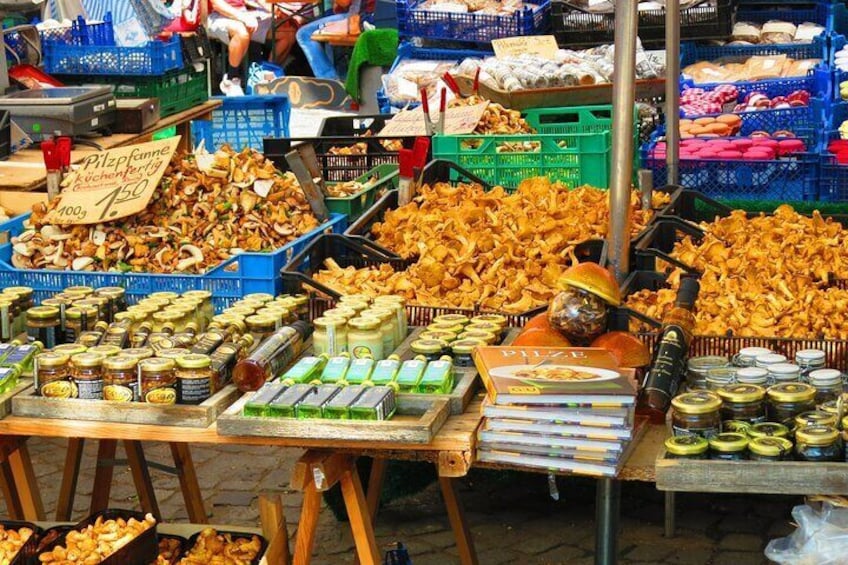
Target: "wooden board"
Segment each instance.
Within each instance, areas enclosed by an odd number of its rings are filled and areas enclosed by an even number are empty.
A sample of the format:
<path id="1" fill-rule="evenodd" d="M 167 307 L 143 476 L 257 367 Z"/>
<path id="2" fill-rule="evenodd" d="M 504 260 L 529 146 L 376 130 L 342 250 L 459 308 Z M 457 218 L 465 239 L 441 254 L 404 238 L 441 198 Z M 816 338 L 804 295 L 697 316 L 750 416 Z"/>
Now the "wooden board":
<path id="1" fill-rule="evenodd" d="M 242 394 L 233 384 L 227 386 L 199 405 L 153 405 L 141 402 L 117 403 L 100 400 L 54 399 L 36 396 L 33 388 L 12 398 L 12 414 L 23 417 L 122 423 L 205 428 L 214 422 L 217 417 Z"/>
<path id="2" fill-rule="evenodd" d="M 398 396 L 410 405 L 418 404 L 424 407 L 433 397 L 447 399 L 450 403 L 450 414 L 455 415 L 462 414 L 475 395 L 479 385 L 478 372 L 475 366 L 470 367 L 454 367 L 455 383 L 453 391 L 449 394 L 428 394 L 402 393 Z M 403 360 L 412 359 L 415 355 L 410 351 L 410 346 L 426 328 L 419 327 L 411 330 L 409 336 L 394 352 Z M 510 345 L 520 333 L 520 329 L 510 328 L 501 344 Z"/>
<path id="3" fill-rule="evenodd" d="M 0 419 L 4 418 L 12 413 L 12 399 L 32 386 L 33 380 L 29 378 L 20 378 L 16 386 L 10 390 L 0 395 Z"/>
<path id="4" fill-rule="evenodd" d="M 658 490 L 668 491 L 815 495 L 848 495 L 848 463 L 841 462 L 823 463 L 793 461 L 777 462 L 669 459 L 664 449 L 656 460 L 656 485 Z"/>
<path id="5" fill-rule="evenodd" d="M 309 440 L 322 439 L 331 440 L 396 443 L 430 443 L 450 414 L 448 400 L 432 398 L 426 409 L 418 403 L 407 403 L 399 396 L 397 400 L 397 412 L 390 420 L 384 421 L 303 419 L 289 418 L 272 418 L 250 417 L 242 415 L 242 407 L 253 394 L 246 394 L 222 414 L 217 421 L 217 430 L 219 435 L 294 438 Z"/>

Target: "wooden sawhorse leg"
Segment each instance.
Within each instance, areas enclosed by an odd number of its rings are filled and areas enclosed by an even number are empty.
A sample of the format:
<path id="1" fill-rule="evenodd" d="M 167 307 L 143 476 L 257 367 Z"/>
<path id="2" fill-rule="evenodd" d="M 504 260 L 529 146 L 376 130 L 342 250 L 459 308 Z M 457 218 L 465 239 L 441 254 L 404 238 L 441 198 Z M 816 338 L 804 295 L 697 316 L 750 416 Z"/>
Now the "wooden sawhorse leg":
<path id="1" fill-rule="evenodd" d="M 73 500 L 78 482 L 79 472 L 81 464 L 85 440 L 82 438 L 69 438 L 68 443 L 62 481 L 60 488 L 57 504 L 56 517 L 56 521 L 70 521 L 73 509 Z"/>
<path id="2" fill-rule="evenodd" d="M 445 503 L 448 515 L 455 538 L 460 559 L 461 565 L 478 565 L 478 561 L 472 537 L 468 527 L 464 512 L 464 509 L 457 495 L 456 482 L 456 478 L 439 476 L 439 482 L 443 498 Z"/>
<path id="3" fill-rule="evenodd" d="M 27 446 L 25 436 L 18 439 L 17 444 L 8 455 L 9 468 L 14 479 L 15 488 L 23 517 L 29 521 L 45 521 L 43 504 L 38 487 Z"/>
<path id="4" fill-rule="evenodd" d="M 0 442 L 0 485 L 6 505 L 7 516 L 13 520 L 24 520 L 24 515 L 23 509 L 16 485 L 15 476 L 8 458 L 11 451 L 17 448 L 22 438 L 3 438 Z"/>

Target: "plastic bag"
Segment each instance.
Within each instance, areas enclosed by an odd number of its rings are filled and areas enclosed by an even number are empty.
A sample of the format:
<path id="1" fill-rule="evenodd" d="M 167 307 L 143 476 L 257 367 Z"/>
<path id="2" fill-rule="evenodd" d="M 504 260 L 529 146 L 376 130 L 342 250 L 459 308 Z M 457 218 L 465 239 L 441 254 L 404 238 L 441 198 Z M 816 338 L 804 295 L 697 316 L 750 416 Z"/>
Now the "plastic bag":
<path id="1" fill-rule="evenodd" d="M 837 507 L 825 501 L 820 511 L 806 504 L 797 506 L 792 511 L 793 520 L 799 528 L 789 536 L 770 541 L 765 550 L 765 557 L 777 563 L 791 565 L 836 565 L 845 563 L 848 552 L 848 508 Z"/>

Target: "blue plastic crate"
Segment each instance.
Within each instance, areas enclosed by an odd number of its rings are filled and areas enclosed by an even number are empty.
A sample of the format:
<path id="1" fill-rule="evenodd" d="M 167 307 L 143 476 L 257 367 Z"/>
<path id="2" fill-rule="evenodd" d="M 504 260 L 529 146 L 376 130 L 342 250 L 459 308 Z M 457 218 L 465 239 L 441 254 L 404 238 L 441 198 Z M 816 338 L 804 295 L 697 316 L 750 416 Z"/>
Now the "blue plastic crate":
<path id="1" fill-rule="evenodd" d="M 430 61 L 450 61 L 455 60 L 459 62 L 467 58 L 483 58 L 493 56 L 493 52 L 481 50 L 469 50 L 445 49 L 425 47 L 420 47 L 408 42 L 404 42 L 399 46 L 396 58 L 391 67 L 389 73 L 395 70 L 402 61 L 412 59 Z M 388 114 L 403 108 L 403 105 L 395 104 L 390 101 L 383 88 L 377 90 L 377 102 L 381 113 Z M 420 102 L 409 104 L 409 108 L 416 108 Z"/>
<path id="2" fill-rule="evenodd" d="M 785 3 L 775 2 L 771 0 L 767 2 L 761 2 L 746 0 L 741 0 L 737 8 L 736 21 L 741 22 L 765 23 L 771 20 L 778 20 L 790 22 L 796 25 L 807 22 L 819 24 L 826 27 L 826 31 L 832 30 L 828 27 L 833 6 L 826 2 L 818 2 L 814 1 Z"/>
<path id="3" fill-rule="evenodd" d="M 0 288 L 23 285 L 34 288 L 36 300 L 40 301 L 69 286 L 77 285 L 102 286 L 119 286 L 125 288 L 128 301 L 133 303 L 152 292 L 161 291 L 183 292 L 188 290 L 203 289 L 213 292 L 213 303 L 218 311 L 247 294 L 255 292 L 280 293 L 281 287 L 280 269 L 313 240 L 326 233 L 343 233 L 347 226 L 347 216 L 333 213 L 328 220 L 317 228 L 271 253 L 247 252 L 234 256 L 202 275 L 90 272 L 26 269 L 17 269 L 11 265 L 12 243 L 0 244 Z M 23 224 L 31 214 L 26 214 L 0 224 L 0 232 L 18 236 L 23 230 Z"/>
<path id="4" fill-rule="evenodd" d="M 401 37 L 409 37 L 481 43 L 488 43 L 493 39 L 519 36 L 544 34 L 549 31 L 551 22 L 550 17 L 551 7 L 550 0 L 541 0 L 541 2 L 525 3 L 524 8 L 510 15 L 490 15 L 470 13 L 458 13 L 426 9 L 422 7 L 426 0 L 397 0 L 397 10 L 398 30 Z"/>
<path id="5" fill-rule="evenodd" d="M 835 64 L 835 54 L 847 45 L 848 41 L 845 35 L 837 34 L 833 34 L 830 39 L 830 50 L 828 64 L 832 72 L 832 89 L 831 98 L 835 101 L 841 101 L 839 86 L 841 82 L 848 81 L 848 71 L 844 71 L 837 68 Z"/>
<path id="6" fill-rule="evenodd" d="M 688 159 L 681 159 L 679 163 L 679 185 L 685 188 L 696 190 L 716 199 L 729 200 L 769 200 L 792 201 L 817 200 L 819 196 L 819 147 L 815 145 L 810 152 L 796 155 L 794 159 L 786 159 L 763 161 Z M 643 144 L 641 149 L 642 167 L 652 171 L 655 186 L 667 185 L 666 159 L 652 157 L 657 140 Z"/>
<path id="7" fill-rule="evenodd" d="M 806 132 L 813 137 L 804 140 L 810 146 L 818 145 L 818 133 L 827 121 L 830 108 L 830 104 L 819 98 L 811 98 L 809 106 L 804 107 L 738 112 L 733 112 L 742 119 L 739 135 L 748 136 L 759 131 L 764 131 L 770 134 L 783 130 Z M 703 116 L 687 116 L 687 119 L 696 119 Z"/>
<path id="8" fill-rule="evenodd" d="M 51 40 L 44 44 L 44 68 L 49 74 L 94 75 L 131 75 L 158 76 L 175 69 L 183 68 L 181 41 L 178 34 L 166 41 L 151 41 L 142 46 L 134 47 L 127 47 L 103 45 L 69 45 Z"/>
<path id="9" fill-rule="evenodd" d="M 780 95 L 785 96 L 796 90 L 803 89 L 808 90 L 812 96 L 819 97 L 826 99 L 830 97 L 833 89 L 832 84 L 833 78 L 829 68 L 825 65 L 819 65 L 805 77 L 782 78 L 745 82 L 737 82 L 731 83 L 738 89 L 740 97 L 752 92 L 760 92 L 772 98 Z M 680 83 L 682 88 L 702 88 L 706 90 L 711 90 L 725 83 L 695 83 L 691 80 L 681 77 Z M 685 44 L 681 45 L 681 53 L 683 53 Z"/>
<path id="10" fill-rule="evenodd" d="M 825 34 L 815 38 L 810 44 L 768 44 L 746 45 L 714 45 L 694 43 L 688 43 L 686 47 L 681 46 L 681 54 L 685 54 L 683 66 L 699 61 L 714 61 L 720 59 L 738 58 L 740 61 L 756 55 L 785 55 L 794 59 L 820 59 L 824 62 L 828 60 L 827 38 Z"/>
<path id="11" fill-rule="evenodd" d="M 192 122 L 192 127 L 195 145 L 202 141 L 208 151 L 213 152 L 224 143 L 228 144 L 237 151 L 249 147 L 261 152 L 264 146 L 263 139 L 267 137 L 289 137 L 290 104 L 288 98 L 282 95 L 218 97 L 224 104 L 212 112 L 212 120 Z"/>

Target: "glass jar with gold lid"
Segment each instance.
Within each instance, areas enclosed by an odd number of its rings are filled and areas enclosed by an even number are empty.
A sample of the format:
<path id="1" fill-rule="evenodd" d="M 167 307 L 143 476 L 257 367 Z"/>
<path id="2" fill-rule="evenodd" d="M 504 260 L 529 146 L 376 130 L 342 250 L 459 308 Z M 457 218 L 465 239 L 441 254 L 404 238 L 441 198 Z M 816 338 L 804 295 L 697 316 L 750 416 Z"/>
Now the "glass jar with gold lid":
<path id="1" fill-rule="evenodd" d="M 77 394 L 77 398 L 84 399 L 99 400 L 103 398 L 103 378 L 102 367 L 105 357 L 96 353 L 86 352 L 75 355 L 70 359 L 71 367 L 71 380 L 75 385 Z"/>
<path id="2" fill-rule="evenodd" d="M 34 306 L 26 311 L 26 317 L 27 333 L 31 339 L 42 342 L 47 349 L 51 349 L 63 341 L 64 336 L 60 336 L 60 313 L 58 308 L 51 306 Z"/>
<path id="3" fill-rule="evenodd" d="M 823 425 L 835 427 L 837 426 L 838 420 L 837 415 L 815 410 L 815 411 L 804 412 L 796 416 L 794 421 L 796 430 L 812 425 Z"/>
<path id="4" fill-rule="evenodd" d="M 234 315 L 239 317 L 243 319 L 250 316 L 254 315 L 256 311 L 256 308 L 248 306 L 232 306 L 223 310 L 222 314 L 230 315 Z"/>
<path id="5" fill-rule="evenodd" d="M 422 356 L 428 361 L 436 361 L 440 359 L 440 357 L 449 351 L 449 346 L 447 342 L 435 339 L 420 339 L 413 341 L 410 345 L 410 349 L 415 356 Z"/>
<path id="6" fill-rule="evenodd" d="M 793 445 L 791 441 L 785 438 L 779 437 L 758 437 L 749 439 L 748 449 L 749 451 L 749 459 L 759 461 L 779 461 L 791 459 Z"/>
<path id="7" fill-rule="evenodd" d="M 418 339 L 425 339 L 423 340 L 435 339 L 443 341 L 447 343 L 451 343 L 459 339 L 459 334 L 452 332 L 447 331 L 429 330 L 425 330 L 419 334 Z"/>
<path id="8" fill-rule="evenodd" d="M 746 421 L 752 424 L 765 421 L 766 416 L 764 403 L 765 389 L 757 385 L 741 384 L 731 384 L 716 391 L 722 402 L 720 413 L 722 420 L 737 420 Z"/>
<path id="9" fill-rule="evenodd" d="M 126 297 L 126 292 L 125 288 L 113 286 L 114 287 L 103 287 L 99 288 L 95 291 L 98 296 L 105 297 L 108 301 L 107 310 L 108 308 L 108 319 L 113 321 L 116 314 L 125 310 L 127 306 Z"/>
<path id="10" fill-rule="evenodd" d="M 215 373 L 211 367 L 211 359 L 209 355 L 201 354 L 188 354 L 176 359 L 176 368 L 175 372 L 176 378 L 177 403 L 195 405 L 199 404 L 210 398 L 218 388 L 215 378 Z"/>
<path id="11" fill-rule="evenodd" d="M 480 330 L 473 330 L 466 330 L 457 336 L 458 339 L 476 339 L 485 341 L 487 345 L 497 345 L 500 341 L 499 335 L 491 332 Z"/>
<path id="12" fill-rule="evenodd" d="M 137 367 L 139 360 L 138 356 L 127 355 L 125 349 L 124 354 L 105 358 L 102 365 L 103 379 L 103 396 L 104 400 L 115 402 L 130 402 L 139 400 L 139 383 Z"/>
<path id="13" fill-rule="evenodd" d="M 160 358 L 170 359 L 175 361 L 179 358 L 189 354 L 190 350 L 183 348 L 169 348 L 167 349 L 163 349 L 156 352 L 156 356 Z"/>
<path id="14" fill-rule="evenodd" d="M 51 351 L 54 353 L 60 353 L 72 356 L 77 354 L 86 352 L 88 348 L 81 344 L 75 343 L 70 344 L 61 344 L 55 347 Z"/>
<path id="15" fill-rule="evenodd" d="M 321 317 L 331 318 L 329 317 L 337 318 L 341 318 L 346 321 L 353 318 L 357 317 L 357 311 L 346 307 L 341 305 L 334 308 L 326 310 Z"/>
<path id="16" fill-rule="evenodd" d="M 248 300 L 259 302 L 263 304 L 274 301 L 275 297 L 271 294 L 267 293 L 249 293 L 242 298 Z"/>
<path id="17" fill-rule="evenodd" d="M 708 439 L 717 435 L 720 431 L 721 420 L 720 415 L 721 400 L 715 393 L 708 391 L 697 391 L 677 395 L 672 400 L 672 430 L 674 435 L 697 435 Z"/>
<path id="18" fill-rule="evenodd" d="M 752 425 L 747 434 L 752 438 L 763 437 L 782 437 L 786 438 L 790 435 L 790 430 L 785 424 L 774 422 L 764 422 Z"/>
<path id="19" fill-rule="evenodd" d="M 166 300 L 169 302 L 175 300 L 181 296 L 177 293 L 172 291 L 157 291 L 159 292 L 154 292 L 148 295 L 148 299 L 161 300 Z"/>
<path id="20" fill-rule="evenodd" d="M 316 356 L 326 354 L 330 356 L 335 356 L 347 351 L 348 337 L 346 320 L 342 318 L 324 317 L 320 317 L 313 320 L 314 331 L 312 336 L 314 352 Z"/>
<path id="21" fill-rule="evenodd" d="M 127 356 L 135 358 L 139 360 L 149 358 L 154 356 L 154 352 L 152 348 L 148 347 L 140 347 L 138 348 L 131 348 L 123 349 L 120 354 L 122 356 Z"/>
<path id="22" fill-rule="evenodd" d="M 392 310 L 384 308 L 371 308 L 362 312 L 362 316 L 378 318 L 381 322 L 381 333 L 383 337 L 383 350 L 385 355 L 390 354 L 401 343 L 400 334 L 400 328 L 398 328 L 395 314 Z"/>
<path id="23" fill-rule="evenodd" d="M 154 404 L 175 404 L 177 399 L 176 386 L 176 376 L 174 370 L 176 365 L 173 359 L 155 357 L 139 361 L 138 365 L 140 374 L 141 388 L 140 396 L 143 401 Z"/>
<path id="24" fill-rule="evenodd" d="M 492 322 L 471 321 L 465 328 L 466 331 L 485 331 L 493 333 L 497 336 L 501 336 L 503 331 L 503 327 L 496 323 Z"/>
<path id="25" fill-rule="evenodd" d="M 721 426 L 723 432 L 742 433 L 748 436 L 748 433 L 752 427 L 751 422 L 736 420 L 723 420 Z"/>
<path id="26" fill-rule="evenodd" d="M 304 294 L 295 294 L 291 299 L 289 308 L 296 317 L 301 320 L 308 320 L 309 316 L 309 297 Z"/>
<path id="27" fill-rule="evenodd" d="M 365 357 L 369 355 L 375 360 L 380 360 L 384 358 L 386 354 L 383 350 L 383 341 L 381 329 L 381 320 L 367 317 L 357 317 L 348 321 L 348 351 L 356 359 Z"/>
<path id="28" fill-rule="evenodd" d="M 482 347 L 487 346 L 485 342 L 481 340 L 467 338 L 469 339 L 456 340 L 449 345 L 450 347 L 454 366 L 461 367 L 474 367 L 474 362 L 472 356 L 474 349 L 478 347 Z"/>
<path id="29" fill-rule="evenodd" d="M 94 306 L 97 310 L 97 315 L 98 321 L 102 320 L 108 323 L 110 321 L 108 317 L 109 299 L 101 296 L 91 295 L 84 299 L 75 301 L 73 305 L 80 306 Z"/>
<path id="30" fill-rule="evenodd" d="M 69 364 L 70 358 L 66 353 L 45 352 L 35 356 L 34 373 L 35 388 L 39 395 L 54 398 L 76 398 L 75 390 L 70 381 L 70 368 Z"/>
<path id="31" fill-rule="evenodd" d="M 267 315 L 273 315 L 278 321 L 278 328 L 291 323 L 296 320 L 295 319 L 290 309 L 282 305 L 272 302 L 266 304 L 262 309 L 257 312 L 258 314 Z"/>
<path id="32" fill-rule="evenodd" d="M 101 355 L 104 357 L 109 357 L 117 355 L 121 353 L 121 348 L 113 345 L 99 345 L 94 347 L 90 347 L 87 351 L 89 353 L 93 353 Z"/>
<path id="33" fill-rule="evenodd" d="M 166 298 L 159 298 L 151 296 L 145 298 L 138 301 L 136 304 L 148 308 L 156 309 L 153 311 L 160 311 L 162 310 L 171 304 L 171 300 Z"/>
<path id="34" fill-rule="evenodd" d="M 398 319 L 398 323 L 401 330 L 401 335 L 406 336 L 409 334 L 408 319 L 406 308 L 407 301 L 404 297 L 396 295 L 385 295 L 374 298 L 374 305 L 376 306 L 385 307 L 390 305 L 395 309 Z"/>
<path id="35" fill-rule="evenodd" d="M 469 324 L 471 320 L 469 317 L 462 314 L 444 314 L 433 317 L 432 323 L 446 323 L 448 324 L 465 326 Z"/>
<path id="36" fill-rule="evenodd" d="M 720 433 L 708 440 L 710 451 L 709 458 L 714 460 L 739 461 L 747 459 L 747 447 L 749 442 L 747 436 L 740 433 L 727 432 L 725 433 Z"/>
<path id="37" fill-rule="evenodd" d="M 433 322 L 426 327 L 427 331 L 448 331 L 458 335 L 458 334 L 463 332 L 465 330 L 466 326 L 459 324 L 447 322 Z"/>
<path id="38" fill-rule="evenodd" d="M 207 325 L 211 321 L 214 316 L 214 306 L 212 302 L 212 293 L 207 290 L 192 290 L 183 293 L 183 297 L 202 301 L 201 302 L 201 311 L 206 320 Z"/>
<path id="39" fill-rule="evenodd" d="M 66 333 L 64 343 L 71 343 L 75 342 L 81 333 L 93 330 L 94 326 L 98 320 L 97 317 L 97 310 L 96 306 L 75 305 L 66 309 L 65 313 L 66 317 Z"/>
<path id="40" fill-rule="evenodd" d="M 6 287 L 3 291 L 3 294 L 17 295 L 20 305 L 21 310 L 24 311 L 34 306 L 35 305 L 34 298 L 34 291 L 32 287 L 24 286 L 14 286 L 10 287 Z"/>
<path id="41" fill-rule="evenodd" d="M 768 402 L 767 407 L 767 413 L 769 421 L 780 422 L 787 426 L 794 426 L 794 418 L 799 414 L 815 409 L 815 399 L 816 391 L 813 386 L 803 383 L 783 383 L 770 387 L 767 391 Z"/>
<path id="42" fill-rule="evenodd" d="M 153 333 L 163 333 L 172 335 L 183 328 L 186 321 L 185 314 L 181 312 L 165 311 L 160 311 L 152 314 L 153 328 Z"/>
<path id="43" fill-rule="evenodd" d="M 84 298 L 92 294 L 96 291 L 93 287 L 85 285 L 78 285 L 76 286 L 72 286 L 66 287 L 63 291 L 64 294 L 75 299 Z"/>
<path id="44" fill-rule="evenodd" d="M 508 320 L 506 316 L 499 314 L 479 314 L 471 319 L 470 323 L 474 324 L 485 323 L 490 323 L 497 324 L 502 330 L 506 328 L 508 323 Z"/>
<path id="45" fill-rule="evenodd" d="M 797 460 L 816 462 L 843 461 L 844 457 L 843 445 L 838 431 L 833 426 L 819 425 L 812 425 L 796 430 L 795 438 L 795 455 Z"/>
<path id="46" fill-rule="evenodd" d="M 370 302 L 362 300 L 349 300 L 340 302 L 340 305 L 348 309 L 354 310 L 358 314 L 370 307 Z"/>
<path id="47" fill-rule="evenodd" d="M 708 441 L 701 436 L 689 435 L 682 436 L 673 436 L 666 439 L 664 443 L 667 458 L 674 459 L 707 459 L 707 453 L 709 446 Z"/>
<path id="48" fill-rule="evenodd" d="M 272 316 L 254 314 L 245 318 L 245 323 L 247 331 L 254 339 L 258 343 L 264 340 L 277 331 L 277 319 Z"/>

